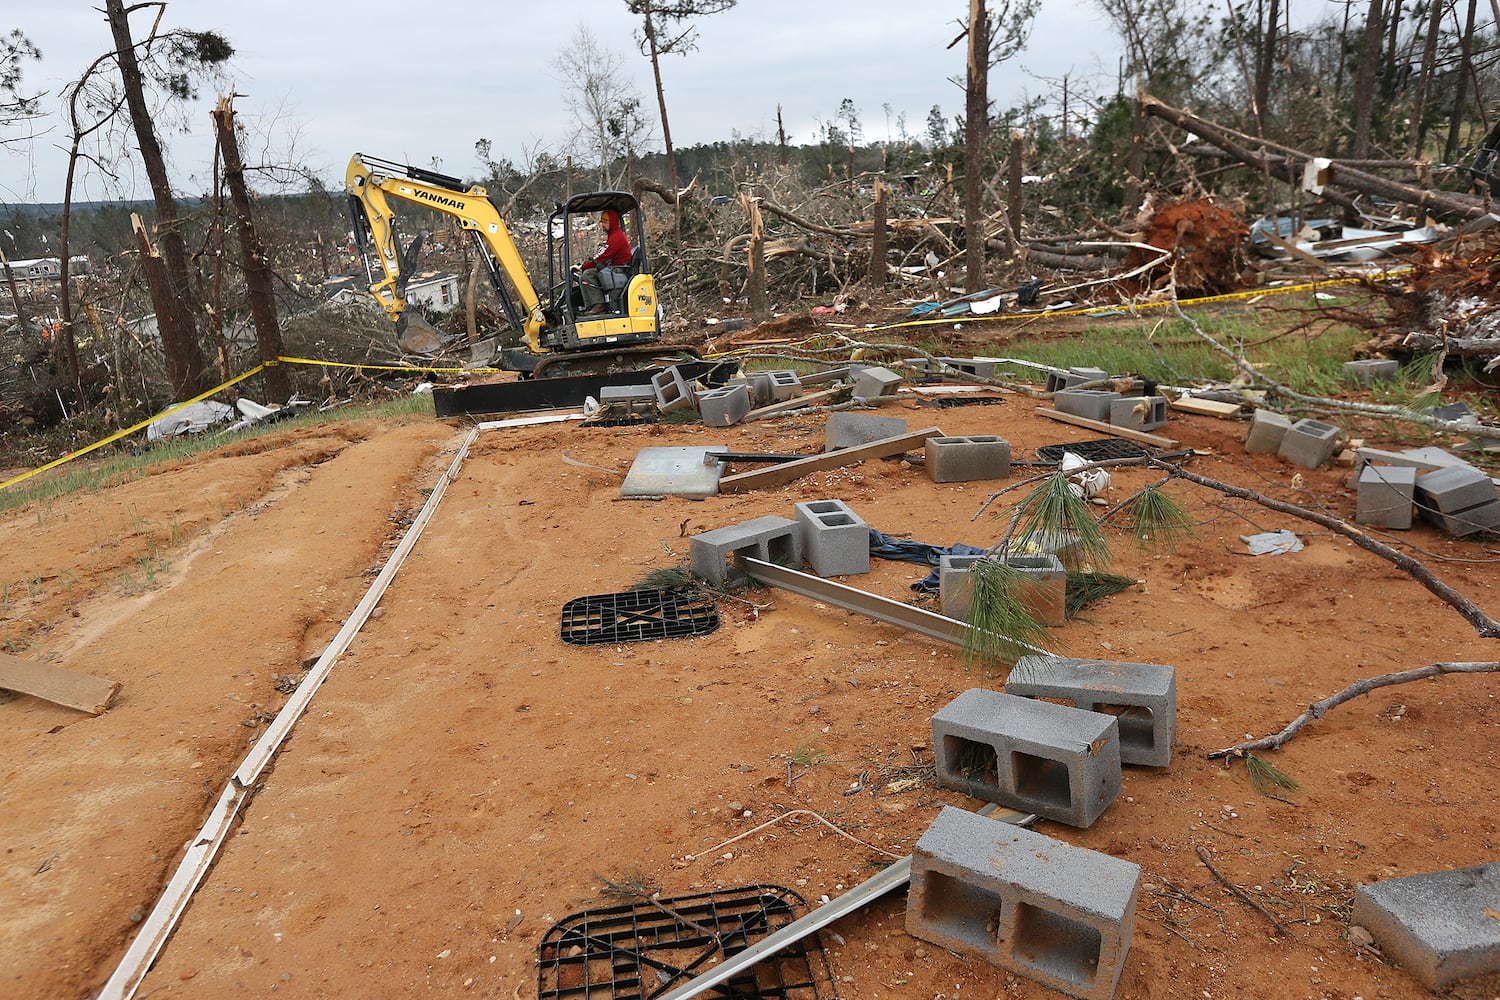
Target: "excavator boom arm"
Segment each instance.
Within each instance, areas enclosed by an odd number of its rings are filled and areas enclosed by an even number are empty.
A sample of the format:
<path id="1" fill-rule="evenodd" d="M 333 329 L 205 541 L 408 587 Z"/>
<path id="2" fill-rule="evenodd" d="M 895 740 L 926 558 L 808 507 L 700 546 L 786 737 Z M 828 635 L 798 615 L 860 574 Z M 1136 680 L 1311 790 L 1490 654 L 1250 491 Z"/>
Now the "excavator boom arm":
<path id="1" fill-rule="evenodd" d="M 532 352 L 540 351 L 540 334 L 545 324 L 541 302 L 510 232 L 482 186 L 463 187 L 456 179 L 355 153 L 346 170 L 346 191 L 350 198 L 357 236 L 372 249 L 381 269 L 378 276 L 366 260 L 371 282 L 369 290 L 398 328 L 408 304 L 405 293 L 420 239 L 404 254 L 399 245 L 391 199 L 421 205 L 453 218 L 484 250 L 496 290 L 509 319 Z"/>

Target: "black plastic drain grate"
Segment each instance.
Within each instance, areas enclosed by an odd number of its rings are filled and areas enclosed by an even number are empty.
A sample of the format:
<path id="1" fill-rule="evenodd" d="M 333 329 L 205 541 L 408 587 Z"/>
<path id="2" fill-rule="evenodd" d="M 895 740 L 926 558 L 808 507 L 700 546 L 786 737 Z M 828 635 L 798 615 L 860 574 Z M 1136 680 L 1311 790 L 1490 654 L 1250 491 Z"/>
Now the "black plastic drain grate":
<path id="1" fill-rule="evenodd" d="M 778 885 L 758 885 L 582 911 L 564 918 L 545 933 L 538 948 L 538 999 L 649 1000 L 665 993 L 793 922 L 809 909 L 798 893 Z M 784 998 L 802 1000 L 837 997 L 832 971 L 816 932 L 751 967 L 705 995 L 741 998 Z"/>
<path id="2" fill-rule="evenodd" d="M 922 399 L 918 401 L 919 405 L 924 406 L 942 408 L 951 408 L 975 405 L 1002 405 L 1006 403 L 1005 398 L 990 396 L 988 397 L 942 397 L 934 399 Z"/>
<path id="3" fill-rule="evenodd" d="M 718 628 L 719 620 L 715 605 L 701 598 L 674 591 L 649 589 L 619 593 L 580 597 L 568 601 L 563 607 L 561 617 L 561 637 L 564 642 L 577 646 L 706 635 Z"/>
<path id="4" fill-rule="evenodd" d="M 1036 451 L 1038 460 L 1051 464 L 1059 464 L 1065 451 L 1071 453 L 1088 462 L 1094 462 L 1121 459 L 1141 458 L 1150 454 L 1148 450 L 1132 442 L 1114 438 L 1105 438 L 1073 443 L 1045 445 L 1038 447 Z"/>

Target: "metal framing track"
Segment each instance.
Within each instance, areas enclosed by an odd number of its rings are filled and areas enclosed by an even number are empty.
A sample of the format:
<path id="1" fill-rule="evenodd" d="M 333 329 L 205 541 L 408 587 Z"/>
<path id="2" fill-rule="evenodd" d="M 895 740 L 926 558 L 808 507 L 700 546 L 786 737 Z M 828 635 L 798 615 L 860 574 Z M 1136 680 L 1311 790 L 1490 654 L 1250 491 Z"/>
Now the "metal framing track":
<path id="1" fill-rule="evenodd" d="M 875 620 L 899 626 L 926 636 L 956 645 L 963 646 L 969 625 L 962 621 L 863 591 L 835 582 L 760 560 L 741 557 L 738 563 L 747 576 L 764 583 L 865 615 Z M 1012 639 L 1011 643 L 1037 655 L 1048 655 L 1046 650 Z"/>

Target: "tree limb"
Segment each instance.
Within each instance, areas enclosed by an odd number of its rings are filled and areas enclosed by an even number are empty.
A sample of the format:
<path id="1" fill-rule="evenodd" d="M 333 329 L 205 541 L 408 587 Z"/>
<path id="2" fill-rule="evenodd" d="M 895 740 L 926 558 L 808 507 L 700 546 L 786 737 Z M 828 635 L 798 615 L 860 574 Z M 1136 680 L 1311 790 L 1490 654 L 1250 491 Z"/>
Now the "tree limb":
<path id="1" fill-rule="evenodd" d="M 1256 751 L 1277 750 L 1311 722 L 1321 718 L 1333 708 L 1378 689 L 1451 673 L 1473 673 L 1500 672 L 1500 662 L 1441 662 L 1409 670 L 1389 673 L 1357 681 L 1337 692 L 1316 702 L 1278 733 L 1209 753 L 1209 759 L 1241 757 Z"/>

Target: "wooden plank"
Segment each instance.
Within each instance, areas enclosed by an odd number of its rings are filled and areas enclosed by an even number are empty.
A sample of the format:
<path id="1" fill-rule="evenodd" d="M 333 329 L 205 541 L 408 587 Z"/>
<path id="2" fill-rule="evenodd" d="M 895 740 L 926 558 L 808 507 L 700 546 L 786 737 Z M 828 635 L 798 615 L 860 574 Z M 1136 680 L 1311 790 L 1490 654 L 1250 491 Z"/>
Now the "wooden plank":
<path id="1" fill-rule="evenodd" d="M 0 688 L 34 696 L 67 707 L 97 715 L 105 711 L 122 688 L 120 684 L 48 664 L 0 653 Z"/>
<path id="2" fill-rule="evenodd" d="M 850 390 L 850 386 L 840 386 L 832 389 L 792 397 L 749 411 L 741 422 L 751 422 L 781 413 L 827 402 L 842 394 L 847 394 Z"/>
<path id="3" fill-rule="evenodd" d="M 1177 440 L 1115 426 L 1111 424 L 1045 408 L 1040 408 L 1035 411 L 1038 415 L 1072 425 L 1100 431 L 1118 437 L 1168 450 L 1175 450 L 1180 446 Z"/>
<path id="4" fill-rule="evenodd" d="M 1243 408 L 1243 404 L 1191 397 L 1169 399 L 1169 405 L 1172 409 L 1193 414 L 1227 418 L 1238 416 Z"/>
<path id="5" fill-rule="evenodd" d="M 900 454 L 924 444 L 927 438 L 944 436 L 937 426 L 924 429 L 777 465 L 768 468 L 725 477 L 720 480 L 720 494 L 783 485 L 815 471 L 822 471 L 856 463 L 869 458 L 882 458 Z"/>

